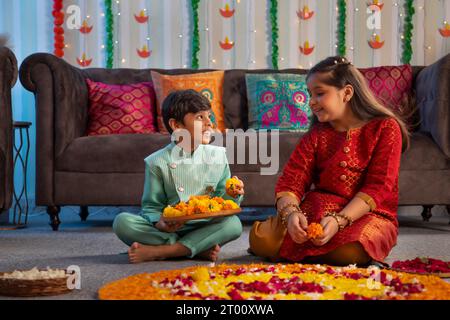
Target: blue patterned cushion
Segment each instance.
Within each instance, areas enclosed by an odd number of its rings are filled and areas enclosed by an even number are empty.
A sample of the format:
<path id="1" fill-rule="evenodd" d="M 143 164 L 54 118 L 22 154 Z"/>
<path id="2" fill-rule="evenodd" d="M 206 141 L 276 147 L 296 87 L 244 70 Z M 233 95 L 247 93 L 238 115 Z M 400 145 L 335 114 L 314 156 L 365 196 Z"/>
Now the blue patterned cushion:
<path id="1" fill-rule="evenodd" d="M 263 129 L 276 129 L 288 131 L 292 131 L 305 132 L 309 130 L 312 120 L 312 113 L 309 107 L 309 97 L 305 80 L 306 75 L 284 74 L 246 74 L 247 93 L 249 110 L 249 127 L 256 130 Z"/>

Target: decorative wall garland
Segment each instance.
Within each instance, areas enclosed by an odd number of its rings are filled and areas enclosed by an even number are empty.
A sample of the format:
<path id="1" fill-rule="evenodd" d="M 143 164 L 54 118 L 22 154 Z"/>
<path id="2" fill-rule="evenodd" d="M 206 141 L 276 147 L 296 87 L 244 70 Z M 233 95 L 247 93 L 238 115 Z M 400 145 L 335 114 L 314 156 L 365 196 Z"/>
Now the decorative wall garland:
<path id="1" fill-rule="evenodd" d="M 54 0 L 52 14 L 54 18 L 54 54 L 61 59 L 64 55 L 64 46 L 65 48 L 64 39 L 64 29 L 62 26 L 64 23 L 64 17 L 63 4 L 63 0 Z"/>
<path id="2" fill-rule="evenodd" d="M 112 6 L 112 0 L 105 0 L 105 10 L 106 44 L 106 66 L 109 70 L 113 68 L 114 60 L 114 41 L 113 37 L 114 22 Z"/>
<path id="3" fill-rule="evenodd" d="M 338 37 L 337 50 L 337 54 L 340 56 L 345 56 L 346 54 L 346 1 L 344 0 L 338 0 L 338 15 L 339 13 L 338 22 L 338 28 L 337 33 Z"/>
<path id="4" fill-rule="evenodd" d="M 414 7 L 413 0 L 405 0 L 405 11 L 403 39 L 403 44 L 402 63 L 407 64 L 411 63 L 412 53 L 412 48 L 411 41 L 412 43 L 413 18 L 415 11 Z"/>
<path id="5" fill-rule="evenodd" d="M 193 25 L 192 46 L 192 68 L 194 69 L 198 69 L 199 67 L 199 59 L 198 57 L 200 49 L 199 32 L 199 17 L 198 13 L 199 5 L 200 0 L 191 0 L 191 5 L 193 13 Z"/>
<path id="6" fill-rule="evenodd" d="M 278 28 L 278 1 L 276 0 L 271 0 L 270 3 L 271 7 L 270 8 L 270 14 L 271 30 L 272 52 L 272 65 L 273 69 L 278 69 L 278 58 L 279 54 L 278 39 L 279 35 L 278 34 L 279 29 Z"/>

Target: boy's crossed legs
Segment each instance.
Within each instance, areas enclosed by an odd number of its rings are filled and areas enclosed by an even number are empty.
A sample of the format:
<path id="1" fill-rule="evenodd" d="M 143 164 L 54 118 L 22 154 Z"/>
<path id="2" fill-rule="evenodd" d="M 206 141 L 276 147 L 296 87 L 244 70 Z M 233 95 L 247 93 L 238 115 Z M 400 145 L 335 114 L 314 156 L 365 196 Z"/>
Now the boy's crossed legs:
<path id="1" fill-rule="evenodd" d="M 242 224 L 236 216 L 222 218 L 209 221 L 194 221 L 186 224 L 179 230 L 175 233 L 168 233 L 160 231 L 147 221 L 144 217 L 127 213 L 120 213 L 114 221 L 113 229 L 117 236 L 125 243 L 131 247 L 128 252 L 130 262 L 134 263 L 178 257 L 193 257 L 197 256 L 201 258 L 213 261 L 217 259 L 220 250 L 220 246 L 239 237 L 242 232 Z"/>

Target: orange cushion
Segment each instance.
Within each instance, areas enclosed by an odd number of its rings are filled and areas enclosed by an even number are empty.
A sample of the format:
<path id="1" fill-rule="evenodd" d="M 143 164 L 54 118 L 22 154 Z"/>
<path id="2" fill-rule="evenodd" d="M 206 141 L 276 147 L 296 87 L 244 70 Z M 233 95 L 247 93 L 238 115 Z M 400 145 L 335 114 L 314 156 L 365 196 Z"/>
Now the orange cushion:
<path id="1" fill-rule="evenodd" d="M 159 132 L 165 133 L 169 132 L 165 128 L 162 116 L 162 104 L 164 100 L 172 91 L 192 89 L 201 93 L 209 99 L 215 118 L 218 130 L 225 132 L 224 111 L 222 99 L 224 71 L 217 71 L 202 73 L 179 75 L 164 75 L 154 71 L 150 71 L 155 89 L 157 100 L 157 124 Z"/>

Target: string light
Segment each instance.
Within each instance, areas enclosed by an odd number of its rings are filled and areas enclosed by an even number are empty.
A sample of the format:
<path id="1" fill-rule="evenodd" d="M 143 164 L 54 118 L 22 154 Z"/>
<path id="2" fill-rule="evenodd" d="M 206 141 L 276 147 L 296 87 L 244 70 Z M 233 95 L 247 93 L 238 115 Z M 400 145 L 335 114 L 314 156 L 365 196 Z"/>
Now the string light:
<path id="1" fill-rule="evenodd" d="M 357 12 L 359 11 L 359 8 L 356 8 L 354 9 L 356 13 Z"/>
<path id="2" fill-rule="evenodd" d="M 122 63 L 126 63 L 126 59 L 124 57 L 121 61 Z"/>
<path id="3" fill-rule="evenodd" d="M 213 63 L 216 63 L 216 60 L 215 59 L 211 59 L 212 64 Z"/>
<path id="4" fill-rule="evenodd" d="M 183 35 L 181 34 L 178 35 L 179 38 L 183 38 Z"/>

